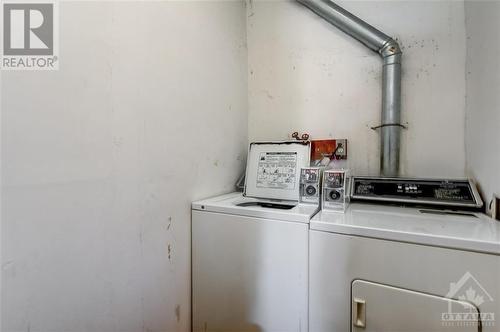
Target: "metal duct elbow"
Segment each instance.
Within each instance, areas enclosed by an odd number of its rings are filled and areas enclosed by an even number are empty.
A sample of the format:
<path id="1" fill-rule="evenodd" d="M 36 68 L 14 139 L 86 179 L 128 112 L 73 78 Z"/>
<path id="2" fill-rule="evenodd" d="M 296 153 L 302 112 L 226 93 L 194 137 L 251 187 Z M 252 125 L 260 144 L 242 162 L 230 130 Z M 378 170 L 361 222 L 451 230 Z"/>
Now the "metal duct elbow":
<path id="1" fill-rule="evenodd" d="M 381 174 L 385 176 L 397 176 L 399 173 L 400 135 L 400 131 L 403 126 L 400 124 L 401 116 L 401 64 L 402 52 L 397 42 L 393 39 L 341 7 L 329 0 L 296 0 L 300 3 L 308 8 L 328 22 L 374 51 L 380 54 L 383 60 L 382 114 L 381 115 L 381 124 L 372 129 L 380 129 L 381 142 L 380 145 L 380 164 Z"/>

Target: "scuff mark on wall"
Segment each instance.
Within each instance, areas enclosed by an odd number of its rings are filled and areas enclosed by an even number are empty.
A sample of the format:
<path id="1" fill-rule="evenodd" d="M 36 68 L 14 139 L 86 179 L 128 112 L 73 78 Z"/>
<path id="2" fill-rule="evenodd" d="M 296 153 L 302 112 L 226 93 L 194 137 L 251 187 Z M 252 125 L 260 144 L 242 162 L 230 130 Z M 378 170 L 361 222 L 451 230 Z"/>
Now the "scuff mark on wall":
<path id="1" fill-rule="evenodd" d="M 9 269 L 10 268 L 14 265 L 14 260 L 8 260 L 8 261 L 2 264 L 2 270 L 4 270 L 4 271 Z"/>
<path id="2" fill-rule="evenodd" d="M 262 92 L 268 97 L 266 98 L 273 99 L 274 99 L 274 96 L 267 90 L 262 90 Z"/>
<path id="3" fill-rule="evenodd" d="M 247 10 L 247 18 L 249 18 L 253 16 L 255 14 L 253 10 L 253 0 L 246 0 L 245 3 Z"/>
<path id="4" fill-rule="evenodd" d="M 180 305 L 177 305 L 175 308 L 175 314 L 177 322 L 180 322 L 181 314 L 181 309 Z"/>
<path id="5" fill-rule="evenodd" d="M 169 231 L 172 225 L 172 218 L 170 215 L 168 218 L 168 221 L 167 225 L 166 230 Z"/>
<path id="6" fill-rule="evenodd" d="M 146 325 L 145 318 L 144 298 L 142 295 L 141 300 L 141 310 L 142 326 L 142 331 L 145 332 L 146 332 Z"/>

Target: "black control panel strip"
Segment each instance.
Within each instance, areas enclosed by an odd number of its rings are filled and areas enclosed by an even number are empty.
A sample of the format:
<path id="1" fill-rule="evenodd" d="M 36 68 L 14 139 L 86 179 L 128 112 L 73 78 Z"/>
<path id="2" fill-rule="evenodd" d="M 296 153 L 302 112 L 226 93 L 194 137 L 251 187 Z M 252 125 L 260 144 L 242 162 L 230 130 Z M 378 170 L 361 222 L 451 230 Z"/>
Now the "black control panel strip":
<path id="1" fill-rule="evenodd" d="M 351 198 L 357 200 L 380 201 L 419 204 L 441 205 L 448 206 L 481 208 L 483 204 L 475 186 L 468 180 L 417 179 L 407 178 L 360 177 L 354 176 L 351 185 Z"/>

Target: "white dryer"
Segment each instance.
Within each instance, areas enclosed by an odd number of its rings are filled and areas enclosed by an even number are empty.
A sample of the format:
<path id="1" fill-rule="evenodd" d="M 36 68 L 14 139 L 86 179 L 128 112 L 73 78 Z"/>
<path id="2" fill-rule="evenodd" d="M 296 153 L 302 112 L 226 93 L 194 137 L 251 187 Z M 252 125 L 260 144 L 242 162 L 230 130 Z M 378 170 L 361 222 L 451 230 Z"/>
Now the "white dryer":
<path id="1" fill-rule="evenodd" d="M 433 189 L 428 191 L 430 196 L 435 195 L 445 199 L 454 210 L 430 207 L 407 207 L 358 202 L 350 204 L 345 213 L 321 211 L 310 222 L 310 332 L 331 331 L 374 331 L 395 332 L 474 331 L 492 332 L 500 330 L 500 223 L 480 213 L 457 210 L 452 205 L 453 198 L 445 192 Z M 385 184 L 354 192 L 365 197 L 372 195 L 379 200 L 389 200 L 388 192 L 381 193 L 389 187 Z M 401 185 L 411 192 L 410 198 L 424 195 L 419 185 Z M 462 198 L 466 197 L 450 184 L 445 182 L 444 187 L 453 189 Z M 398 198 L 403 202 L 405 195 L 394 194 L 390 199 Z"/>
<path id="2" fill-rule="evenodd" d="M 288 142 L 277 144 L 261 144 L 251 145 L 247 166 L 246 194 L 234 193 L 192 203 L 192 331 L 308 331 L 308 271 L 309 221 L 320 208 L 316 204 L 298 203 L 300 168 L 309 165 L 309 144 Z"/>

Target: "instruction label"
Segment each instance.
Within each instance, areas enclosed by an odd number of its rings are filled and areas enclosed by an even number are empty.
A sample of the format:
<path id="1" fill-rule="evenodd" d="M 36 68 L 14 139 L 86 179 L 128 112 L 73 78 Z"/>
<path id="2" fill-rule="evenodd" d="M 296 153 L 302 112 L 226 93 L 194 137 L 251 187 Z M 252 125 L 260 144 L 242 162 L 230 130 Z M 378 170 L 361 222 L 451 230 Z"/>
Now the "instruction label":
<path id="1" fill-rule="evenodd" d="M 259 156 L 257 179 L 257 188 L 273 188 L 289 190 L 295 189 L 297 176 L 296 177 L 297 161 L 297 152 L 262 152 Z"/>

